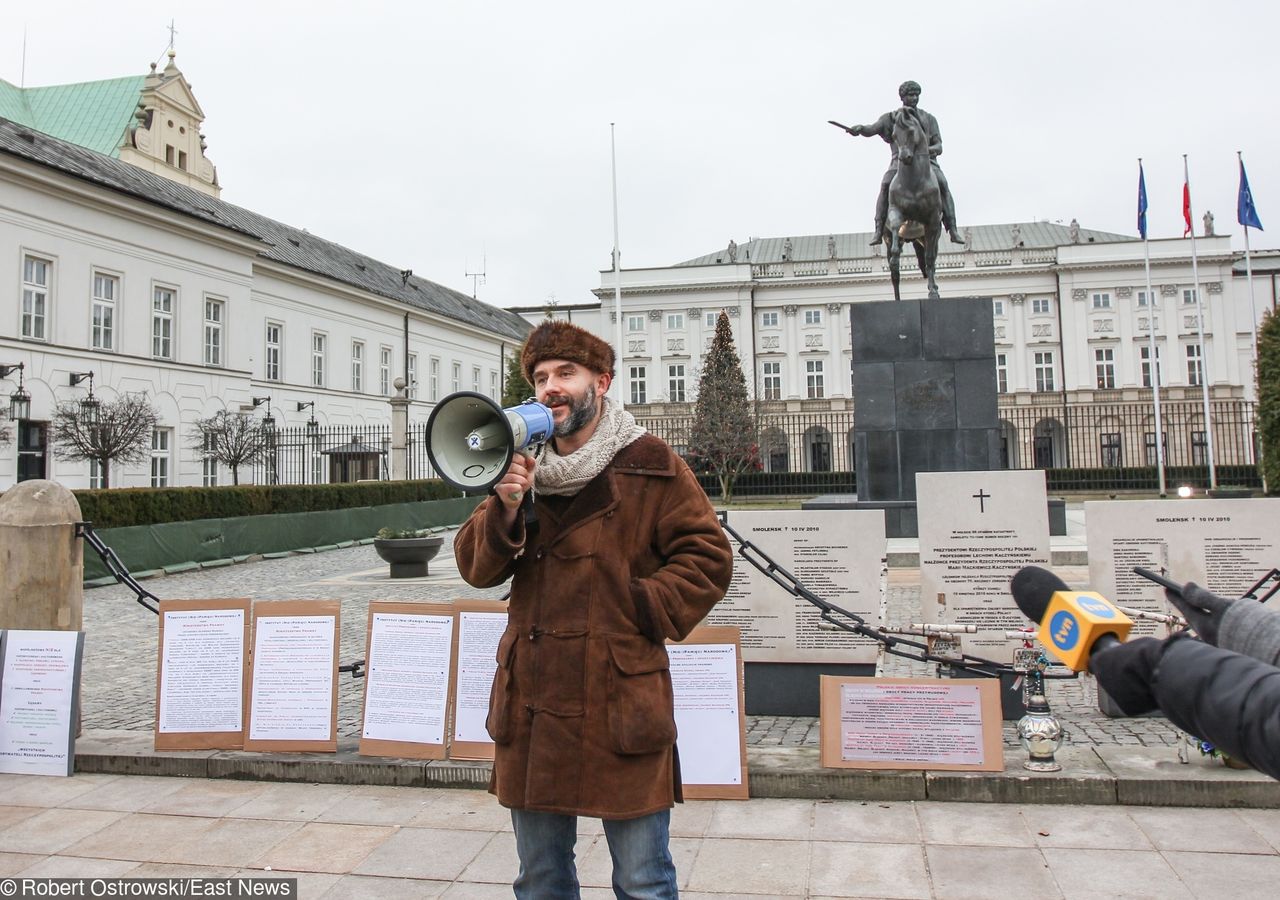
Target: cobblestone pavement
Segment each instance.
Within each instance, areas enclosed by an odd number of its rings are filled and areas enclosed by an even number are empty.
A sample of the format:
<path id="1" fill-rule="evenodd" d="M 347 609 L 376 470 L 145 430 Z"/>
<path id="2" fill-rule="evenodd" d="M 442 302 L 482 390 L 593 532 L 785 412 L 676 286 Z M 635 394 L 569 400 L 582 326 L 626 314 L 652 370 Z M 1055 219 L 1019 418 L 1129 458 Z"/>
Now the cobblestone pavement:
<path id="1" fill-rule="evenodd" d="M 343 665 L 364 657 L 368 601 L 384 599 L 443 601 L 465 598 L 501 598 L 505 588 L 479 590 L 466 585 L 455 572 L 450 531 L 428 578 L 392 581 L 371 544 L 189 572 L 147 580 L 144 586 L 163 599 L 248 597 L 255 599 L 337 599 L 341 601 L 340 660 Z M 85 591 L 84 619 L 86 636 L 82 702 L 84 727 L 152 730 L 154 722 L 157 626 L 155 616 L 135 603 L 130 591 L 118 585 Z M 1067 732 L 1067 743 L 1081 745 L 1176 746 L 1180 732 L 1163 718 L 1109 719 L 1098 710 L 1095 683 L 1091 678 L 1049 681 L 1048 700 Z M 747 719 L 747 742 L 749 746 L 818 747 L 818 722 L 815 718 L 758 716 Z M 921 621 L 917 570 L 895 569 L 891 570 L 887 606 L 890 622 Z M 340 675 L 338 722 L 339 735 L 358 736 L 364 680 Z M 936 674 L 934 665 L 889 657 L 883 669 L 884 675 L 926 677 Z M 1088 572 L 1082 568 L 1057 570 L 1069 583 L 1083 585 Z M 1012 723 L 1004 723 L 1005 745 L 1016 745 Z"/>

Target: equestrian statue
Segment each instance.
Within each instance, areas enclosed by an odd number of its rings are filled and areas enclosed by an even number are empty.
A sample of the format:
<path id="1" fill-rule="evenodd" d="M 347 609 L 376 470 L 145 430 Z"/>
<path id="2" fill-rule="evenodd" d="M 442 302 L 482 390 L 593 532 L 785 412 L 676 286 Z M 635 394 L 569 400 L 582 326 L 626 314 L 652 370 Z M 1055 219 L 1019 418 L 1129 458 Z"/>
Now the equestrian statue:
<path id="1" fill-rule="evenodd" d="M 886 242 L 895 299 L 900 300 L 900 257 L 903 243 L 909 240 L 914 246 L 920 270 L 927 282 L 930 299 L 940 299 L 935 276 L 940 233 L 944 227 L 953 243 L 966 243 L 957 230 L 953 199 L 946 180 L 936 159 L 942 152 L 940 133 L 936 118 L 918 107 L 921 85 L 908 80 L 898 88 L 902 107 L 884 114 L 872 124 L 848 126 L 834 121 L 829 122 L 854 136 L 879 136 L 891 146 L 891 163 L 882 180 L 876 208 L 872 245 Z"/>

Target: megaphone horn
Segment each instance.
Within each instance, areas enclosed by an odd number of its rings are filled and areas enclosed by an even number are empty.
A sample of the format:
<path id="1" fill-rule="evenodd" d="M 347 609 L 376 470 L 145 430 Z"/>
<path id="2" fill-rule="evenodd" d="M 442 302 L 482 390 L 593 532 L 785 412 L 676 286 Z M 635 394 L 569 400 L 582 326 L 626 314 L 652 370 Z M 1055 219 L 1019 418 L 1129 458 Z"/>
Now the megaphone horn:
<path id="1" fill-rule="evenodd" d="M 552 414 L 548 407 L 533 400 L 505 409 L 483 394 L 463 391 L 448 395 L 439 402 L 428 419 L 425 431 L 425 443 L 432 466 L 446 483 L 467 493 L 485 492 L 503 478 L 515 453 L 546 442 L 551 436 L 554 426 Z"/>

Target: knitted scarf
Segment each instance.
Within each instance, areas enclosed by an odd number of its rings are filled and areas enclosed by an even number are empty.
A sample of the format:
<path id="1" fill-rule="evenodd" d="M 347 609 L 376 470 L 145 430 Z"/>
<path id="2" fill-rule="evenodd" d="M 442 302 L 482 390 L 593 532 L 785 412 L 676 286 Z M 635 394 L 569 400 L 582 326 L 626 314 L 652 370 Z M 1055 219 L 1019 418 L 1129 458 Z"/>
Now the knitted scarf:
<path id="1" fill-rule="evenodd" d="M 604 397 L 600 399 L 603 404 L 603 413 L 592 435 L 582 447 L 567 456 L 558 455 L 552 441 L 545 444 L 535 471 L 535 490 L 546 494 L 559 495 L 574 495 L 602 471 L 619 451 L 643 435 L 647 431 L 635 421 L 634 416 Z"/>

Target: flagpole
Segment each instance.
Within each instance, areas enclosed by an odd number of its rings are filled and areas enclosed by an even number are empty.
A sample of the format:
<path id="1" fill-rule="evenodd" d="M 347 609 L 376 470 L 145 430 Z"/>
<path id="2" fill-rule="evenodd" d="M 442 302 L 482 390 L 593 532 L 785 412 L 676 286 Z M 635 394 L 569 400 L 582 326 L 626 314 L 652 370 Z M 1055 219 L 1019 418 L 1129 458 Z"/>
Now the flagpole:
<path id="1" fill-rule="evenodd" d="M 623 324 L 621 298 L 620 263 L 617 188 L 616 145 L 614 134 L 615 123 L 610 123 L 611 139 L 612 188 L 614 241 L 613 252 L 614 300 L 615 332 L 615 350 L 618 390 L 613 397 L 619 408 L 625 408 L 625 396 L 628 378 L 622 374 L 626 371 L 623 362 Z"/>
<path id="2" fill-rule="evenodd" d="M 1164 499 L 1167 495 L 1160 394 L 1161 383 L 1158 349 L 1156 341 L 1156 300 L 1151 281 L 1149 245 L 1145 220 L 1145 185 L 1142 170 L 1142 159 L 1139 157 L 1140 175 L 1140 200 L 1139 223 L 1144 245 L 1144 258 L 1146 278 L 1146 288 L 1149 310 L 1149 347 L 1151 382 L 1153 393 L 1159 496 Z"/>
<path id="3" fill-rule="evenodd" d="M 1249 225 L 1245 222 L 1239 222 L 1243 226 L 1246 249 L 1246 277 L 1249 289 L 1250 309 L 1250 319 L 1252 339 L 1253 360 L 1256 378 L 1257 352 L 1258 348 L 1257 321 L 1255 301 L 1251 267 L 1251 256 L 1249 232 Z M 1242 174 L 1244 172 L 1241 151 L 1237 151 L 1238 160 Z"/>
<path id="4" fill-rule="evenodd" d="M 1190 228 L 1194 294 L 1196 302 L 1197 316 L 1197 332 L 1200 361 L 1203 403 L 1206 434 L 1207 460 L 1209 472 L 1210 490 L 1216 490 L 1217 484 L 1214 451 L 1214 439 L 1211 415 L 1209 392 L 1209 369 L 1204 337 L 1204 325 L 1203 306 L 1198 275 L 1198 268 L 1195 237 L 1193 208 L 1190 200 L 1188 156 L 1183 153 L 1184 165 L 1184 181 L 1186 188 L 1187 223 Z"/>

